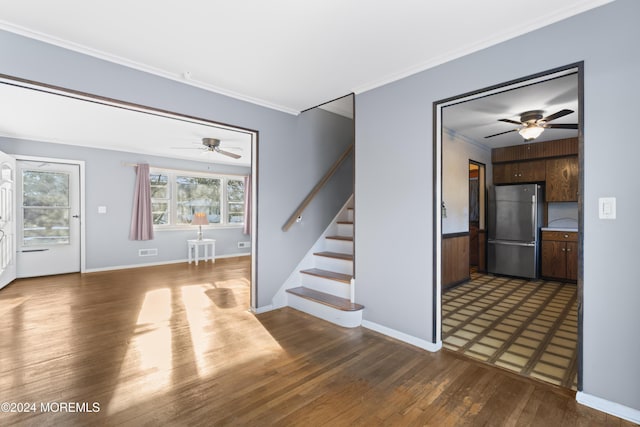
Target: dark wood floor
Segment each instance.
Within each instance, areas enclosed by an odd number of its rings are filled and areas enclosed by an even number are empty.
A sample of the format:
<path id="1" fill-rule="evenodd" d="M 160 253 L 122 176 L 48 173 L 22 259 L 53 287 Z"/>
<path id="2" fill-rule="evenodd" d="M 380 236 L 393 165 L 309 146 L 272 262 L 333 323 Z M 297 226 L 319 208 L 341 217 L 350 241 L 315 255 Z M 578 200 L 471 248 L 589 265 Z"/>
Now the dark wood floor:
<path id="1" fill-rule="evenodd" d="M 246 257 L 196 265 L 181 264 L 99 273 L 19 280 L 0 291 L 0 401 L 37 404 L 35 413 L 0 413 L 0 425 L 236 425 L 277 426 L 420 425 L 537 425 L 541 426 L 594 425 L 628 426 L 632 424 L 576 404 L 573 392 L 529 379 L 447 352 L 429 353 L 362 328 L 343 329 L 288 308 L 255 316 L 248 311 L 250 264 Z M 75 410 L 99 406 L 99 412 L 60 412 L 60 402 L 76 402 Z M 39 405 L 54 402 L 45 413 Z"/>

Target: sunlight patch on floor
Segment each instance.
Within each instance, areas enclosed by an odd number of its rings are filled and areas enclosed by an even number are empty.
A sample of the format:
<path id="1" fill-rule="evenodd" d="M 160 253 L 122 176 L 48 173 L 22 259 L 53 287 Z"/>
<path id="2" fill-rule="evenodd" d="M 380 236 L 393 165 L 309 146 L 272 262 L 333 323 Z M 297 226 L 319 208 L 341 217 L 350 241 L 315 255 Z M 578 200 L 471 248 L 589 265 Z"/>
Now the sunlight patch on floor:
<path id="1" fill-rule="evenodd" d="M 108 413 L 112 414 L 133 406 L 147 399 L 155 393 L 161 392 L 170 385 L 172 362 L 172 336 L 170 326 L 170 320 L 172 312 L 171 291 L 165 288 L 147 292 L 140 310 L 134 332 L 131 338 L 121 366 L 120 374 L 115 391 L 108 407 Z"/>
<path id="2" fill-rule="evenodd" d="M 195 378 L 203 379 L 227 370 L 231 370 L 265 356 L 283 353 L 283 349 L 244 305 L 249 283 L 245 280 L 239 279 L 209 283 L 199 283 L 168 289 L 159 289 L 147 292 L 137 317 L 136 325 L 121 366 L 118 384 L 108 407 L 108 413 L 113 414 L 133 407 L 156 396 L 165 394 L 177 383 Z M 243 331 L 252 330 L 251 337 Z M 244 351 L 251 346 L 252 352 Z M 179 355 L 174 361 L 173 354 Z"/>

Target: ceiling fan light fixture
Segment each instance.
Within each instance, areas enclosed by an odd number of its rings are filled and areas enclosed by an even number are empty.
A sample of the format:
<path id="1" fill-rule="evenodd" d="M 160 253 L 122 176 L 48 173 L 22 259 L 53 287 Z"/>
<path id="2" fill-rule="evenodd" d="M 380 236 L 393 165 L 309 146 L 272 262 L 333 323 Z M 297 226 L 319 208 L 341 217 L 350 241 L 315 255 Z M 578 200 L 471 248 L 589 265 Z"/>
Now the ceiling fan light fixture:
<path id="1" fill-rule="evenodd" d="M 518 132 L 523 138 L 527 141 L 533 140 L 540 136 L 544 130 L 544 128 L 534 124 L 532 125 L 528 125 L 520 129 Z"/>

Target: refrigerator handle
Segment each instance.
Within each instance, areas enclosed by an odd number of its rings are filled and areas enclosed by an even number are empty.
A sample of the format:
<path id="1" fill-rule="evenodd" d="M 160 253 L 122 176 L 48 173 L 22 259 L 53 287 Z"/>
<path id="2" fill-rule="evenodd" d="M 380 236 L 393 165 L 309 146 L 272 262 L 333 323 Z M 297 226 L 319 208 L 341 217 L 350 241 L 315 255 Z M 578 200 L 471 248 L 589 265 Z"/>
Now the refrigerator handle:
<path id="1" fill-rule="evenodd" d="M 531 220 L 532 228 L 532 240 L 535 241 L 537 240 L 536 231 L 537 233 L 536 227 L 537 221 L 536 216 L 537 212 L 536 197 L 535 195 L 532 195 L 532 205 L 531 203 L 532 209 L 531 217 L 532 221 Z"/>

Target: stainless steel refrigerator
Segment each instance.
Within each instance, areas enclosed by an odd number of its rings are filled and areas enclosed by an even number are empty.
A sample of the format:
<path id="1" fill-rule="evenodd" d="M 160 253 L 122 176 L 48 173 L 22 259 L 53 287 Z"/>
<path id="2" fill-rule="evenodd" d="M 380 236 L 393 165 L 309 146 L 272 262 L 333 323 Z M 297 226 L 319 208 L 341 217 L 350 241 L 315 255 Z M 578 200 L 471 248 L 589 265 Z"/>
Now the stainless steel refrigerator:
<path id="1" fill-rule="evenodd" d="M 539 230 L 543 216 L 543 187 L 538 184 L 520 184 L 516 185 L 495 186 L 491 189 L 489 199 L 487 266 L 488 272 L 496 274 L 528 278 L 538 278 L 539 238 Z"/>

